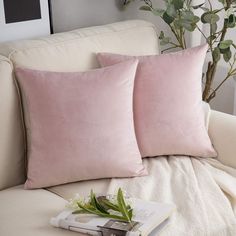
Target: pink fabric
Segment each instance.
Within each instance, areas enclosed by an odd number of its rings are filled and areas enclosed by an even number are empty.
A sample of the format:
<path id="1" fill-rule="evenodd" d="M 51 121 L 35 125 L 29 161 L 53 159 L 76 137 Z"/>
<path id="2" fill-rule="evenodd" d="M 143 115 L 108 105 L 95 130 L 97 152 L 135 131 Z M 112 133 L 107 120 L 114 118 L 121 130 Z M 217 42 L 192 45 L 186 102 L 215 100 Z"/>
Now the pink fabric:
<path id="1" fill-rule="evenodd" d="M 136 60 L 131 60 L 116 65 L 87 72 L 64 73 L 40 71 L 20 68 L 16 69 L 16 74 L 23 96 L 23 103 L 27 130 L 28 146 L 28 167 L 27 180 L 25 184 L 26 189 L 45 187 L 82 180 L 115 177 L 124 177 L 139 176 L 147 174 L 143 166 L 136 139 L 134 130 L 133 117 L 133 89 L 134 79 L 138 61 Z"/>
<path id="2" fill-rule="evenodd" d="M 136 134 L 138 143 L 142 157 L 162 155 L 186 155 L 204 157 L 213 157 L 217 155 L 213 148 L 204 123 L 204 114 L 202 104 L 201 92 L 202 90 L 201 85 L 202 69 L 207 49 L 207 45 L 205 45 L 174 53 L 160 55 L 135 57 L 105 53 L 99 53 L 97 57 L 102 66 L 111 65 L 132 58 L 140 59 L 136 75 L 134 91 L 134 118 Z"/>

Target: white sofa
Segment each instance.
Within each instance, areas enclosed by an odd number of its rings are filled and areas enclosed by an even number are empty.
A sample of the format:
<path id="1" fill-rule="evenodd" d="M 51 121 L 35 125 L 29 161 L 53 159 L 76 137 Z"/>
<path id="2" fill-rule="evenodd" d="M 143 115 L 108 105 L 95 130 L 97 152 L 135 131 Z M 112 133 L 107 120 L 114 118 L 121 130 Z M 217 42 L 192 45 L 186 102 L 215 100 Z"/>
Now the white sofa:
<path id="1" fill-rule="evenodd" d="M 31 190 L 24 190 L 23 185 L 26 174 L 25 168 L 26 164 L 25 155 L 25 150 L 24 133 L 22 129 L 20 106 L 16 88 L 13 79 L 15 66 L 20 66 L 53 71 L 81 71 L 98 67 L 95 55 L 95 53 L 104 51 L 122 54 L 136 55 L 157 54 L 159 49 L 157 36 L 154 26 L 150 23 L 137 20 L 132 21 L 120 22 L 108 25 L 75 30 L 70 32 L 52 35 L 41 39 L 29 40 L 3 44 L 0 45 L 0 164 L 0 236 L 11 236 L 15 235 L 24 236 L 60 236 L 79 235 L 72 232 L 53 228 L 49 224 L 49 219 L 62 210 L 66 202 L 65 198 L 72 197 L 71 195 L 76 192 L 86 195 L 92 187 L 97 192 L 106 192 L 108 187 L 109 179 L 104 180 L 86 181 L 70 184 L 49 189 Z M 209 134 L 218 153 L 218 160 L 227 165 L 236 168 L 236 117 L 216 111 L 211 111 L 209 126 Z"/>

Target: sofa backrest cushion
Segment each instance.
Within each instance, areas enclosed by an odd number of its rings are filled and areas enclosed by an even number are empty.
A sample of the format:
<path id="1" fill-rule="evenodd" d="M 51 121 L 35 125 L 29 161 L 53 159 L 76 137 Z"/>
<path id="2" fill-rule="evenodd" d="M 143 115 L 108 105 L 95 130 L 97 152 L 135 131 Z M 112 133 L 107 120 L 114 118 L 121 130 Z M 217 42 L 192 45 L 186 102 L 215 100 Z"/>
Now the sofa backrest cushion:
<path id="1" fill-rule="evenodd" d="M 7 58 L 0 56 L 0 190 L 5 188 L 19 184 L 23 182 L 25 178 L 24 173 L 24 147 L 21 117 L 20 112 L 20 108 L 17 93 L 12 75 L 13 71 L 11 63 Z"/>
<path id="2" fill-rule="evenodd" d="M 114 53 L 134 55 L 158 54 L 158 41 L 156 32 L 154 26 L 148 22 L 137 20 L 114 23 L 109 25 L 86 28 L 64 33 L 52 35 L 48 37 L 32 40 L 27 40 L 10 43 L 0 44 L 0 54 L 4 55 L 9 58 L 14 67 L 22 67 L 39 70 L 68 72 L 83 71 L 99 67 L 96 58 L 96 53 L 108 51 Z M 23 183 L 25 174 L 23 170 L 23 157 L 24 149 L 22 125 L 19 109 L 19 103 L 13 82 L 12 69 L 8 61 L 3 64 L 4 69 L 0 68 L 0 83 L 7 80 L 6 84 L 0 85 L 0 89 L 4 91 L 0 96 L 9 96 L 5 98 L 0 97 L 0 112 L 5 106 L 8 111 L 1 117 L 0 132 L 0 171 L 1 177 L 0 184 L 0 189 Z M 3 178 L 5 181 L 4 185 L 1 184 Z M 8 131 L 13 129 L 12 134 Z M 4 132 L 1 131 L 4 126 Z"/>

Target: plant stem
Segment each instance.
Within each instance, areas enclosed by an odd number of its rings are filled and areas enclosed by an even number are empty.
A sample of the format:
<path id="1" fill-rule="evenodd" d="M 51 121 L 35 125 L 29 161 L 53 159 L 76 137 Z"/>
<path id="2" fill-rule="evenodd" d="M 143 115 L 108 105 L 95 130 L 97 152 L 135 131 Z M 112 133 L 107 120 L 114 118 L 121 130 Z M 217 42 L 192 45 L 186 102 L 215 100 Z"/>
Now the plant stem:
<path id="1" fill-rule="evenodd" d="M 177 46 L 173 46 L 168 48 L 167 48 L 161 51 L 161 53 L 162 53 L 169 50 L 176 48 L 177 48 Z"/>
<path id="2" fill-rule="evenodd" d="M 211 94 L 211 87 L 215 76 L 216 70 L 218 63 L 218 61 L 215 61 L 212 55 L 212 62 L 209 62 L 206 74 L 206 82 L 203 93 L 202 98 L 204 101 L 209 102 L 215 97 L 216 93 L 216 92 L 228 78 L 223 80 L 217 88 L 217 90 L 214 90 Z M 221 32 L 220 42 L 223 41 L 227 32 L 227 24 L 224 20 L 224 23 Z M 230 8 L 231 4 L 231 0 L 226 0 L 226 4 L 225 11 L 226 11 Z M 209 3 L 211 7 L 213 6 L 210 4 L 210 0 L 208 0 Z M 212 47 L 212 41 L 210 42 L 211 44 L 211 49 Z"/>

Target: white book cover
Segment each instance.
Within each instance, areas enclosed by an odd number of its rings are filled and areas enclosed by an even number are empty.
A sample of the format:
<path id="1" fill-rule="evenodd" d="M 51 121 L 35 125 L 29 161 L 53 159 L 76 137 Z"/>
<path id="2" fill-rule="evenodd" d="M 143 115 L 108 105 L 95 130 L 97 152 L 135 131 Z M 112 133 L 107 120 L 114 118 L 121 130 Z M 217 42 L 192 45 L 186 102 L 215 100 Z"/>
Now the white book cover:
<path id="1" fill-rule="evenodd" d="M 72 214 L 73 210 L 65 210 L 57 216 L 52 218 L 50 222 L 52 226 L 66 229 L 87 234 L 91 235 L 102 236 L 153 236 L 157 236 L 162 229 L 168 224 L 168 219 L 175 210 L 175 205 L 162 203 L 140 200 L 142 199 L 131 198 L 132 203 L 134 211 L 134 216 L 131 223 L 121 221 L 113 219 L 105 218 L 99 216 L 88 214 Z"/>

